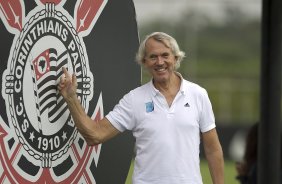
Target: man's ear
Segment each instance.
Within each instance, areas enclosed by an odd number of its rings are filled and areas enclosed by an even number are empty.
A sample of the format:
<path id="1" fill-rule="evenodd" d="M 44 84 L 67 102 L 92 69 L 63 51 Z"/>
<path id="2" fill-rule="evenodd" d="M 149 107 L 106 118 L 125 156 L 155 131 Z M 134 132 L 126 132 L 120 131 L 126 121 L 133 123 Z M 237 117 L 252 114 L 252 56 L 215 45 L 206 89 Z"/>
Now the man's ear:
<path id="1" fill-rule="evenodd" d="M 175 62 L 176 64 L 178 60 L 178 56 L 175 56 Z"/>

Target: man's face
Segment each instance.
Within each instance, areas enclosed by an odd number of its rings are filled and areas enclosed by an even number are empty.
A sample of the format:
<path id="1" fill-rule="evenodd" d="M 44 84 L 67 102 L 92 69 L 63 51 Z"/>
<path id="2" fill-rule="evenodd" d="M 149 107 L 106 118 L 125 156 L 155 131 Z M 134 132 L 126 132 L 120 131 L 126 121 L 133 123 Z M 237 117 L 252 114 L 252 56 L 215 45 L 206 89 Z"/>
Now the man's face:
<path id="1" fill-rule="evenodd" d="M 147 40 L 146 45 L 146 54 L 145 58 L 143 62 L 145 67 L 150 73 L 153 76 L 154 82 L 165 82 L 169 80 L 174 71 L 174 69 L 176 62 L 176 58 L 173 54 L 170 48 L 169 48 L 163 43 L 159 41 L 157 41 L 152 38 L 151 38 Z"/>

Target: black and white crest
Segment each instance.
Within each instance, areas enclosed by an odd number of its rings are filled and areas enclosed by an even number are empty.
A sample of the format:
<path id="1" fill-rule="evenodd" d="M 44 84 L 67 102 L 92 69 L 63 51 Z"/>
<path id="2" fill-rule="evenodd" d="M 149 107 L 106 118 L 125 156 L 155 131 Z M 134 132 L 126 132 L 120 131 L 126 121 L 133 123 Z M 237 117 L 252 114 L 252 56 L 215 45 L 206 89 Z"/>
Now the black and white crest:
<path id="1" fill-rule="evenodd" d="M 113 140 L 110 144 L 100 145 L 89 147 L 77 130 L 66 104 L 56 88 L 62 74 L 62 67 L 67 68 L 70 73 L 76 75 L 78 84 L 77 95 L 87 114 L 95 121 L 102 118 L 118 101 L 126 92 L 139 84 L 140 71 L 134 61 L 134 56 L 138 46 L 138 38 L 134 7 L 132 1 L 123 0 L 118 2 L 105 0 L 79 0 L 75 1 L 57 0 L 38 0 L 32 1 L 9 0 L 0 2 L 0 32 L 3 52 L 0 56 L 1 67 L 0 71 L 2 76 L 0 105 L 0 183 L 27 183 L 31 182 L 48 183 L 124 183 L 124 175 L 119 172 L 127 173 L 131 158 L 133 142 L 132 136 L 126 133 Z M 111 165 L 119 165 L 119 171 L 114 170 Z M 112 173 L 112 177 L 105 177 L 104 172 Z M 118 143 L 122 149 L 115 149 Z M 120 140 L 124 140 L 124 144 L 119 144 Z M 127 66 L 127 71 L 121 71 Z"/>

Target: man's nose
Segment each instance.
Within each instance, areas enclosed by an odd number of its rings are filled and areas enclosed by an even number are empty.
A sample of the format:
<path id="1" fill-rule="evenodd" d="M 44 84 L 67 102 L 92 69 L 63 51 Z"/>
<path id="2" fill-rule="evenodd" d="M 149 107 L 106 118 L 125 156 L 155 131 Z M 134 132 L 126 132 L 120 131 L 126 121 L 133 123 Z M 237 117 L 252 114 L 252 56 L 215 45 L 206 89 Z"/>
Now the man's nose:
<path id="1" fill-rule="evenodd" d="M 157 57 L 156 60 L 157 58 L 156 64 L 163 64 L 165 60 L 165 58 L 160 55 L 161 56 L 157 56 Z"/>

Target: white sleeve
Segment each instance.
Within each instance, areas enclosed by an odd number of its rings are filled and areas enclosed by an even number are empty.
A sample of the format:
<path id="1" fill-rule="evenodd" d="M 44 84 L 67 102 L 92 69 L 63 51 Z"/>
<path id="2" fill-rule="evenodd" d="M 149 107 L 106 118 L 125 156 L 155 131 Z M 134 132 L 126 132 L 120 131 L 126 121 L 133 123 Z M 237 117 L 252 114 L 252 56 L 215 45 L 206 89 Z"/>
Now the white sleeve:
<path id="1" fill-rule="evenodd" d="M 114 108 L 114 109 L 107 114 L 106 117 L 111 123 L 111 124 L 121 132 L 125 131 L 126 130 L 131 130 L 133 126 L 134 121 L 133 118 L 132 98 L 132 97 L 131 93 L 129 93 L 125 95 Z"/>
<path id="2" fill-rule="evenodd" d="M 200 116 L 200 128 L 201 132 L 206 132 L 216 127 L 215 123 L 215 119 L 211 103 L 209 98 L 208 95 L 207 90 L 206 92 L 205 88 L 201 96 L 201 107 L 202 105 Z"/>

